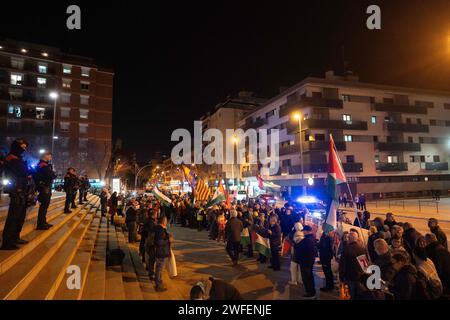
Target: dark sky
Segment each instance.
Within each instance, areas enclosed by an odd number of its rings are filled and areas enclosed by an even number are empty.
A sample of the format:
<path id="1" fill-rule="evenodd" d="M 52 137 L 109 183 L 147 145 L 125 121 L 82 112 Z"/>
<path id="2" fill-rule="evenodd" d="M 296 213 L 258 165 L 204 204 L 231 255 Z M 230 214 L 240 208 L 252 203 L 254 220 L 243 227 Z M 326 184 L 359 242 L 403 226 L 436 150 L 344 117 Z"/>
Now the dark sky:
<path id="1" fill-rule="evenodd" d="M 303 1 L 151 1 L 67 1 L 29 1 L 2 2 L 2 18 L 0 22 L 0 36 L 72 49 L 74 53 L 91 56 L 115 71 L 113 122 L 113 138 L 122 137 L 126 149 L 137 152 L 139 160 L 148 160 L 154 151 L 170 152 L 170 133 L 178 127 L 192 129 L 194 121 L 230 94 L 235 94 L 242 89 L 253 91 L 256 95 L 268 98 L 278 93 L 279 87 L 291 85 L 308 76 L 320 76 L 330 68 L 342 73 L 342 45 L 350 69 L 359 74 L 362 80 L 391 84 L 443 89 L 450 89 L 450 1 L 403 1 L 325 0 Z M 66 29 L 66 6 L 77 3 L 82 9 L 82 31 L 70 31 Z M 382 31 L 369 31 L 366 27 L 366 7 L 371 4 L 380 4 L 382 17 Z"/>

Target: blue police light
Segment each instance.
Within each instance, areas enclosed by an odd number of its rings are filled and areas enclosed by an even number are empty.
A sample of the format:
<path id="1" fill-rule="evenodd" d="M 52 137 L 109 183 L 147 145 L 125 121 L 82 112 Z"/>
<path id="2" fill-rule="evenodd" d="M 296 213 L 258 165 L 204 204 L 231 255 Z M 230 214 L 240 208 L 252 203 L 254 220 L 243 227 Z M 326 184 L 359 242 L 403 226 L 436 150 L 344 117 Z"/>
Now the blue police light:
<path id="1" fill-rule="evenodd" d="M 315 203 L 319 202 L 317 198 L 313 196 L 302 196 L 298 198 L 297 197 L 297 202 L 304 204 L 308 204 Z"/>

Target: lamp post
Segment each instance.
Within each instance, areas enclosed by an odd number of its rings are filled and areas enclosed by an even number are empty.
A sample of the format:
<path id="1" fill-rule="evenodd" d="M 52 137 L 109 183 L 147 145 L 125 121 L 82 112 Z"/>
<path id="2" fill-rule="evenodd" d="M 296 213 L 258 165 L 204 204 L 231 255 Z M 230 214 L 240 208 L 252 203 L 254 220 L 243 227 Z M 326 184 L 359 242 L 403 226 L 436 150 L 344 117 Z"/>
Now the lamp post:
<path id="1" fill-rule="evenodd" d="M 299 136 L 300 154 L 300 158 L 301 174 L 302 194 L 304 197 L 307 193 L 306 190 L 306 186 L 304 182 L 304 173 L 303 154 L 303 150 L 301 133 L 302 131 L 302 120 L 301 122 L 302 114 L 299 112 L 297 112 L 293 114 L 293 118 L 298 121 L 299 131 Z"/>
<path id="2" fill-rule="evenodd" d="M 145 165 L 139 169 L 135 175 L 134 189 L 136 190 L 137 186 L 137 181 L 139 173 L 145 168 L 150 166 L 153 164 L 149 164 Z M 156 167 L 159 168 L 159 166 Z"/>
<path id="3" fill-rule="evenodd" d="M 234 152 L 235 146 L 236 146 L 238 142 L 238 138 L 235 136 L 234 135 L 232 139 L 233 147 L 233 157 L 232 170 L 232 174 L 233 188 L 235 184 L 234 169 Z"/>
<path id="4" fill-rule="evenodd" d="M 54 100 L 53 115 L 52 135 L 51 142 L 51 149 L 52 157 L 54 160 L 54 155 L 53 157 L 54 151 L 54 146 L 55 134 L 56 116 L 56 106 L 58 97 L 58 93 L 54 91 L 52 92 L 50 92 L 49 97 Z"/>

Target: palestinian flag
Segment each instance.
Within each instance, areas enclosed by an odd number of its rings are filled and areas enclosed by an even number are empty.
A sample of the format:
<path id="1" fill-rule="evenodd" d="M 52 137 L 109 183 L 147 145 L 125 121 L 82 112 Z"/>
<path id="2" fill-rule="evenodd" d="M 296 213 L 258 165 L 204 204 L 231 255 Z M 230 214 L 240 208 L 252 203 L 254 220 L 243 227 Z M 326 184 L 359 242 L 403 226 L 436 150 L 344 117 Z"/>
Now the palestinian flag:
<path id="1" fill-rule="evenodd" d="M 267 257 L 271 256 L 270 244 L 270 240 L 260 235 L 255 231 L 252 231 L 252 241 L 254 250 Z"/>
<path id="2" fill-rule="evenodd" d="M 330 133 L 329 163 L 327 181 L 328 196 L 329 196 L 327 204 L 327 212 L 326 219 L 322 227 L 324 232 L 328 232 L 337 229 L 337 221 L 336 217 L 338 205 L 338 185 L 347 182 L 341 162 L 338 156 L 334 141 L 331 134 Z"/>
<path id="3" fill-rule="evenodd" d="M 250 238 L 249 228 L 245 227 L 247 228 L 244 228 L 241 234 L 241 239 L 240 243 L 242 246 L 246 246 L 250 244 L 251 243 Z"/>
<path id="4" fill-rule="evenodd" d="M 204 179 L 199 179 L 196 184 L 195 192 L 196 200 L 203 201 L 207 201 L 209 198 L 211 192 L 209 188 L 203 180 Z"/>
<path id="5" fill-rule="evenodd" d="M 225 190 L 223 186 L 222 181 L 220 181 L 219 185 L 212 198 L 207 204 L 207 205 L 204 207 L 209 208 L 222 202 L 226 200 Z"/>
<path id="6" fill-rule="evenodd" d="M 157 186 L 155 186 L 152 191 L 153 195 L 159 200 L 162 205 L 169 206 L 172 202 L 172 200 L 159 190 Z"/>

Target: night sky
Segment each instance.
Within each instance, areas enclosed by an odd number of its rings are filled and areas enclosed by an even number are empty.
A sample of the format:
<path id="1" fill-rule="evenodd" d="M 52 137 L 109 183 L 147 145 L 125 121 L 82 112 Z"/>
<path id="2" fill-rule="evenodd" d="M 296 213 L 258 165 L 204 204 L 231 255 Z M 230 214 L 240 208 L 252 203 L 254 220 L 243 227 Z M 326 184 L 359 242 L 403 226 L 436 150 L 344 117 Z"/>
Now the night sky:
<path id="1" fill-rule="evenodd" d="M 326 70 L 343 71 L 342 46 L 350 69 L 359 75 L 362 81 L 450 90 L 450 1 L 392 1 L 335 0 L 293 1 L 144 1 L 112 1 L 67 2 L 61 1 L 27 1 L 26 5 L 21 1 L 3 1 L 0 23 L 0 37 L 35 42 L 70 49 L 75 53 L 94 57 L 100 63 L 115 70 L 115 80 L 113 117 L 113 138 L 122 138 L 127 151 L 136 152 L 140 161 L 147 161 L 156 150 L 169 153 L 171 148 L 170 135 L 173 130 L 180 127 L 192 129 L 194 121 L 211 109 L 219 102 L 243 89 L 253 91 L 257 96 L 269 98 L 278 93 L 279 87 L 292 85 L 308 76 L 322 76 Z M 366 28 L 366 7 L 371 4 L 379 4 L 382 12 L 382 31 L 371 31 Z M 71 4 L 78 4 L 82 11 L 82 31 L 69 31 L 66 27 L 66 7 Z"/>

